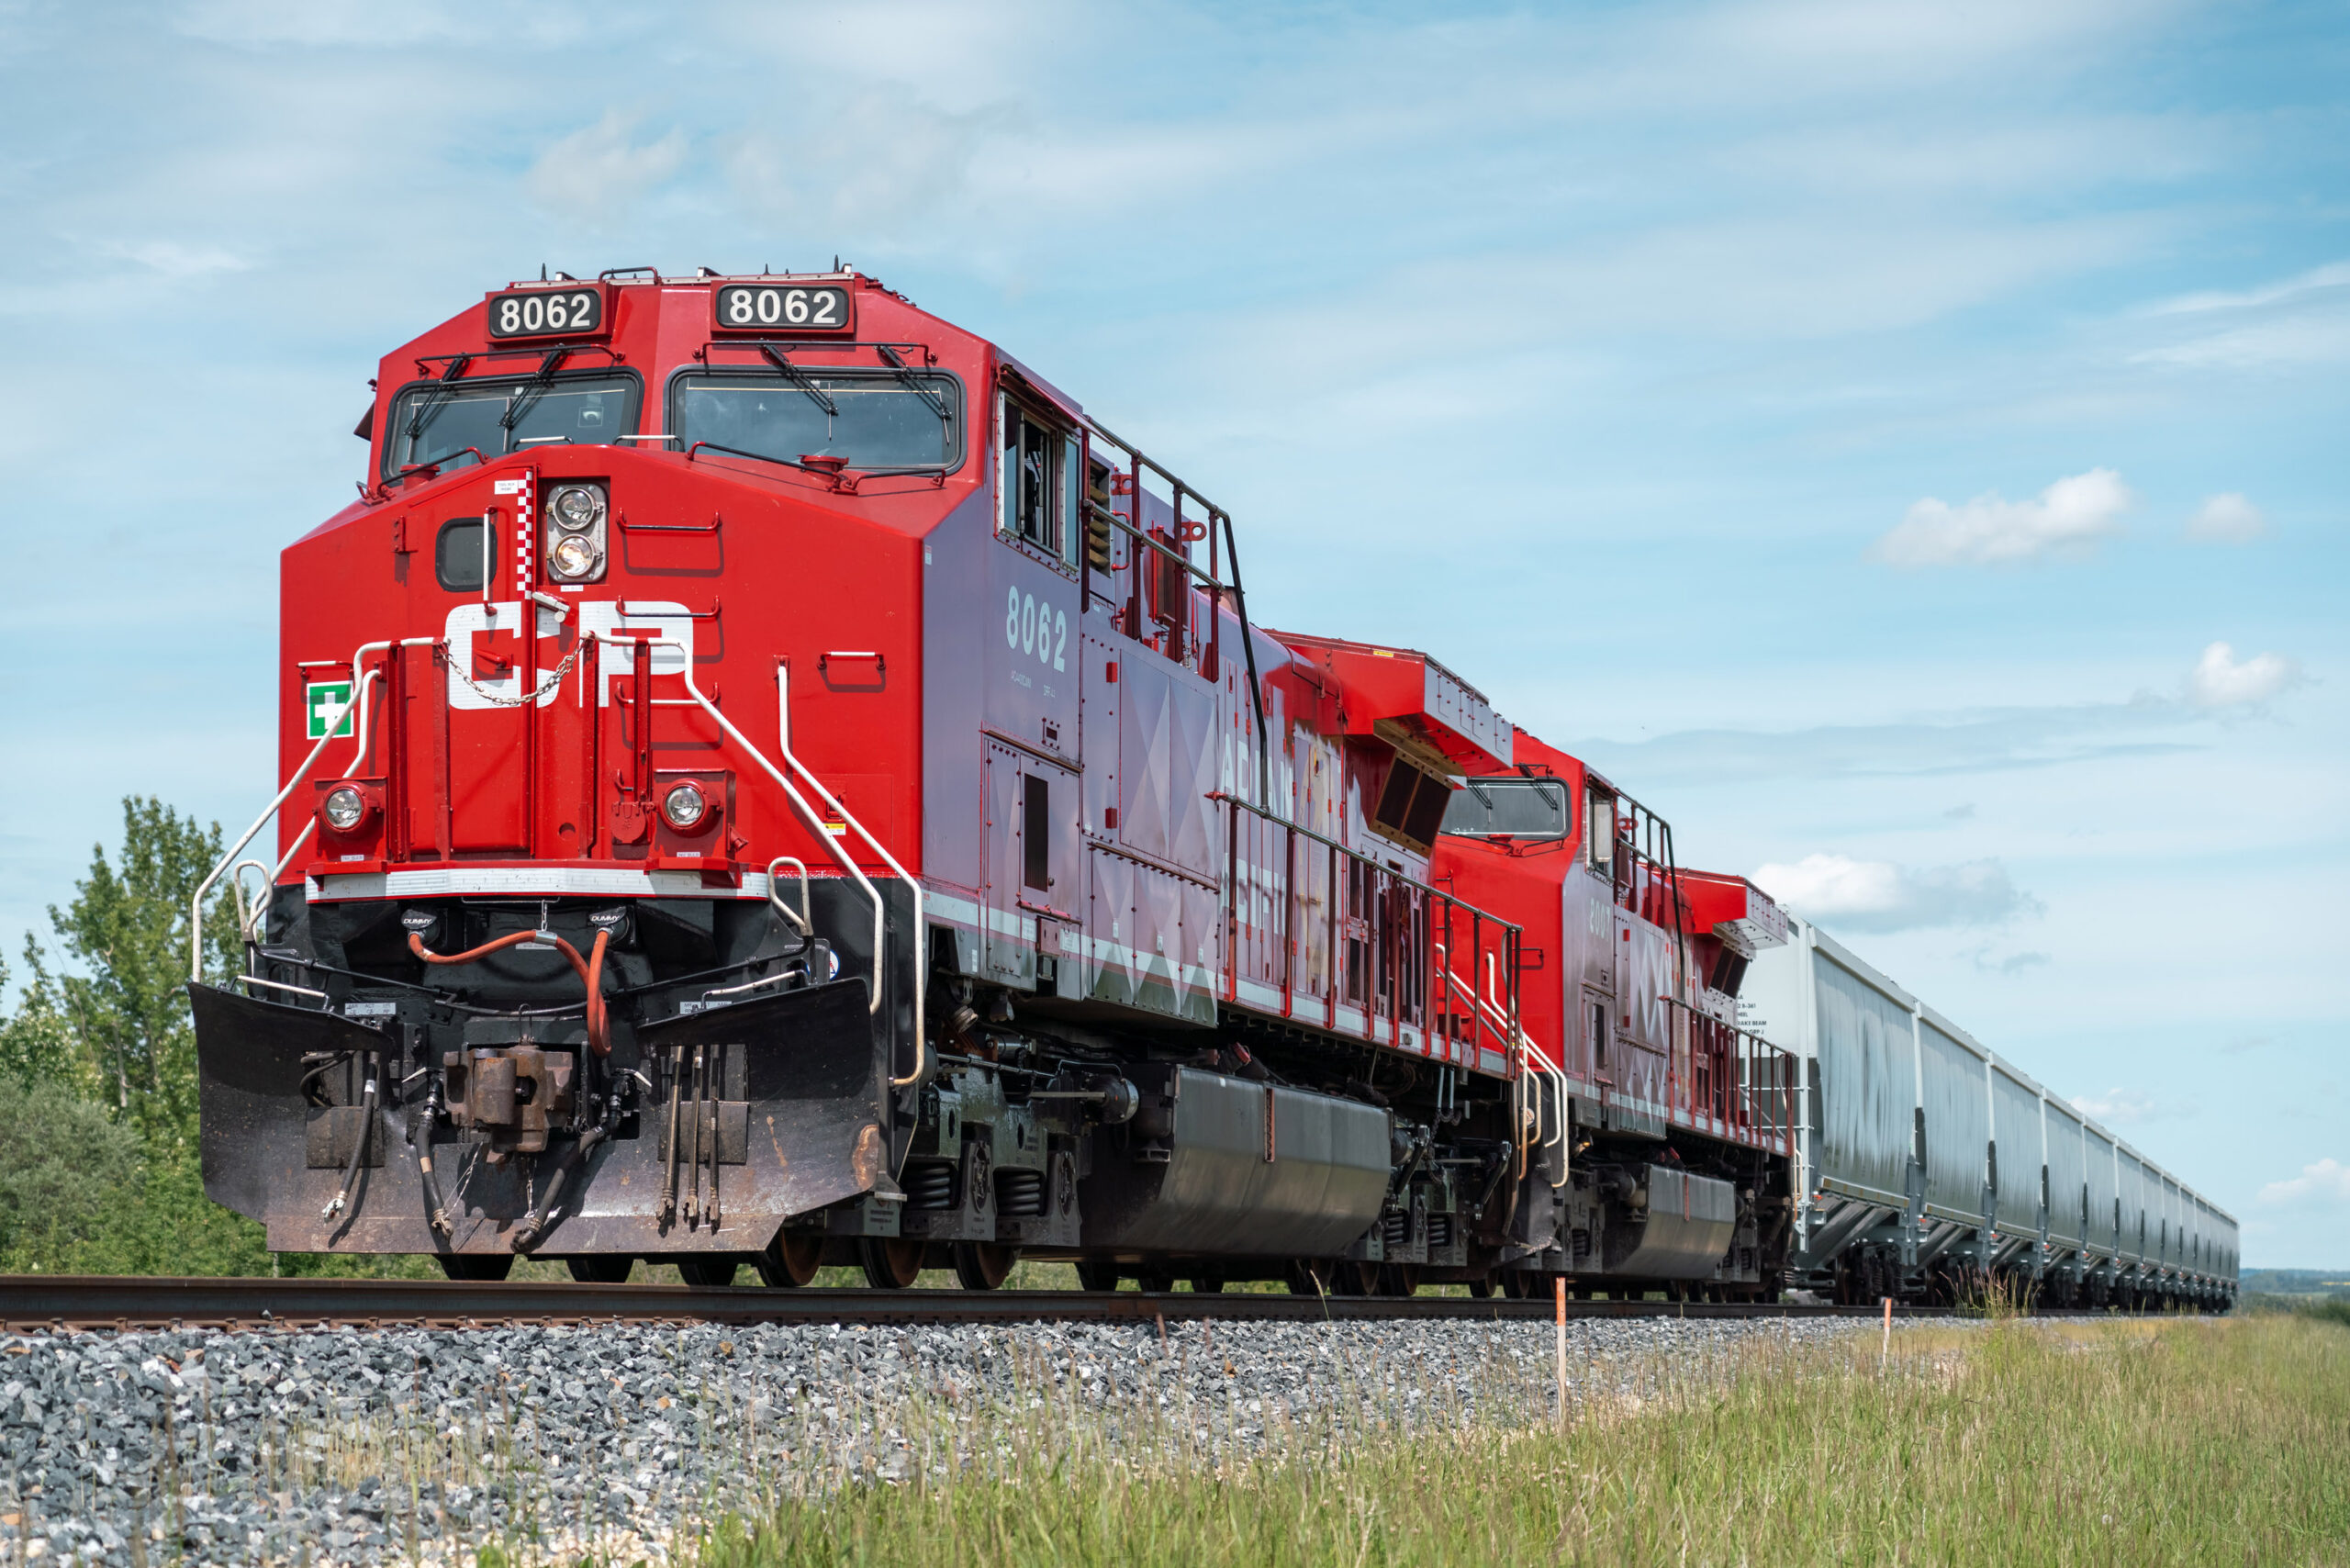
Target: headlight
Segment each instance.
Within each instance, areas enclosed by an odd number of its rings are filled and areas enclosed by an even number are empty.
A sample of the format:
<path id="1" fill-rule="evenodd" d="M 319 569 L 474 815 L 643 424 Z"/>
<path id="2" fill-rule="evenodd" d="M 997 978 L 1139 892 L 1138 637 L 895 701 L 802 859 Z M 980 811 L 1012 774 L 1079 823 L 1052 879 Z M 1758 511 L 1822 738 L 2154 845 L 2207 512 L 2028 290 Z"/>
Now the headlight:
<path id="1" fill-rule="evenodd" d="M 558 527 L 569 531 L 587 530 L 602 519 L 605 502 L 602 496 L 593 486 L 573 485 L 560 487 L 550 497 L 549 516 Z"/>
<path id="2" fill-rule="evenodd" d="M 366 814 L 366 801 L 359 790 L 350 785 L 342 785 L 330 790 L 325 796 L 321 805 L 321 814 L 329 827 L 338 832 L 347 832 L 357 826 Z"/>
<path id="3" fill-rule="evenodd" d="M 550 565 L 556 577 L 576 579 L 591 576 L 599 565 L 600 554 L 592 539 L 581 534 L 566 534 L 557 539 L 550 550 Z"/>
<path id="4" fill-rule="evenodd" d="M 707 811 L 707 801 L 700 788 L 692 781 L 679 783 L 668 790 L 663 801 L 663 814 L 672 827 L 681 830 L 690 829 L 701 821 Z"/>

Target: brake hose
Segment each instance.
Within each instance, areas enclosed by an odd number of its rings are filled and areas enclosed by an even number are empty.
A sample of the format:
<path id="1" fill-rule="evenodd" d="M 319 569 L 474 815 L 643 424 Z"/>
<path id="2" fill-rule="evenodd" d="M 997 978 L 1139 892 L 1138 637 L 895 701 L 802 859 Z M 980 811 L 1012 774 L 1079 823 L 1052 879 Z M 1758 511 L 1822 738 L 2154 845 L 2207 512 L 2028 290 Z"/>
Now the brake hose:
<path id="1" fill-rule="evenodd" d="M 565 955 L 587 988 L 586 1014 L 589 1045 L 598 1056 L 610 1056 L 607 1005 L 601 992 L 601 969 L 610 936 L 609 930 L 599 929 L 588 956 L 585 957 L 566 939 L 552 932 L 517 931 L 454 956 L 436 954 L 425 946 L 420 934 L 411 933 L 408 941 L 411 952 L 427 964 L 446 965 L 473 961 L 492 953 L 527 942 L 548 940 Z"/>

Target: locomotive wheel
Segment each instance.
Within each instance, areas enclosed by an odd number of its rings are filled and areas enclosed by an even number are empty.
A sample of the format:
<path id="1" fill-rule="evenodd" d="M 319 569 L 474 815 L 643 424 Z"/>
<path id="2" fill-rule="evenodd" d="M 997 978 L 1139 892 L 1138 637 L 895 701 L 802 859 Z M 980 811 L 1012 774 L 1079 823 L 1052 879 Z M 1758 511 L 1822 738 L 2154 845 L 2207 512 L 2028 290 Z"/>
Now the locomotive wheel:
<path id="1" fill-rule="evenodd" d="M 953 1250 L 954 1269 L 958 1280 L 965 1289 L 976 1291 L 993 1290 L 1001 1286 L 1018 1260 L 1019 1249 L 991 1243 L 964 1242 L 955 1244 Z"/>
<path id="2" fill-rule="evenodd" d="M 754 1258 L 754 1265 L 766 1286 L 779 1288 L 795 1288 L 807 1285 L 814 1277 L 822 1262 L 825 1239 L 821 1233 L 785 1231 Z"/>
<path id="3" fill-rule="evenodd" d="M 495 1282 L 508 1279 L 515 1259 L 510 1254 L 440 1254 L 437 1259 L 447 1279 L 453 1281 Z"/>
<path id="4" fill-rule="evenodd" d="M 889 1290 L 911 1288 L 921 1271 L 925 1244 L 921 1238 L 866 1238 L 860 1241 L 860 1258 L 869 1287 Z"/>
<path id="5" fill-rule="evenodd" d="M 683 1282 L 690 1286 L 708 1288 L 731 1286 L 734 1282 L 740 1260 L 732 1254 L 688 1256 L 677 1259 L 676 1264 Z"/>
<path id="6" fill-rule="evenodd" d="M 636 1260 L 632 1257 L 606 1255 L 574 1255 L 564 1260 L 573 1281 L 585 1283 L 621 1283 L 627 1282 Z"/>
<path id="7" fill-rule="evenodd" d="M 1078 1260 L 1075 1267 L 1080 1288 L 1090 1292 L 1115 1292 L 1121 1283 L 1121 1273 L 1114 1260 Z"/>

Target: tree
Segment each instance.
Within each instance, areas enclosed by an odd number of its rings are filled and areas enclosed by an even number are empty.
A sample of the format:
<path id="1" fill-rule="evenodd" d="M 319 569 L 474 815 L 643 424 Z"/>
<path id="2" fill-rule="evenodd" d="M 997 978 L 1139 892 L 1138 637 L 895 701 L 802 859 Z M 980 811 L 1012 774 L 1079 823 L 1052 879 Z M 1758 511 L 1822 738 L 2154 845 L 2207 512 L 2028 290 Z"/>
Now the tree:
<path id="1" fill-rule="evenodd" d="M 52 1082 L 66 1084 L 86 1098 L 95 1094 L 95 1083 L 79 1043 L 64 1018 L 57 1012 L 50 990 L 44 985 L 39 946 L 28 934 L 24 956 L 35 979 L 17 1014 L 0 1021 L 0 1077 L 20 1084 Z M 0 958 L 0 997 L 6 994 L 10 974 L 5 958 Z"/>
<path id="2" fill-rule="evenodd" d="M 124 834 L 118 868 L 96 845 L 89 874 L 76 884 L 76 897 L 62 913 L 53 904 L 48 912 L 65 952 L 81 971 L 50 974 L 28 946 L 32 998 L 62 1018 L 120 1114 L 136 1122 L 148 1141 L 194 1143 L 196 1114 L 196 1073 L 192 1017 L 185 988 L 188 973 L 188 911 L 195 890 L 221 857 L 223 836 L 217 823 L 206 829 L 151 798 L 130 796 L 124 800 Z M 207 979 L 222 981 L 238 969 L 235 923 L 225 884 L 213 890 L 207 913 Z"/>
<path id="3" fill-rule="evenodd" d="M 140 1205 L 143 1172 L 140 1138 L 131 1127 L 110 1121 L 106 1106 L 79 1093 L 68 1081 L 26 1082 L 0 1123 L 0 1269 L 8 1271 L 110 1271 L 123 1266 L 117 1237 Z"/>

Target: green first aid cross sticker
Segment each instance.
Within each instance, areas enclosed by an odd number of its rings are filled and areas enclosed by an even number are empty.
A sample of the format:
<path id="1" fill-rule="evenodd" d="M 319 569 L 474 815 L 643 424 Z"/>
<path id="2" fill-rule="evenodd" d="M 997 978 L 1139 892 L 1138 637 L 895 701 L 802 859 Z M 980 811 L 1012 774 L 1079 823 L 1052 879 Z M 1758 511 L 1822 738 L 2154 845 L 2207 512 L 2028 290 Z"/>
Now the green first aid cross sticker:
<path id="1" fill-rule="evenodd" d="M 341 717 L 333 734 L 337 738 L 353 735 L 352 714 L 345 708 L 351 701 L 352 688 L 351 681 L 309 682 L 306 688 L 308 738 L 315 740 L 327 737 L 327 721 L 341 710 Z"/>

